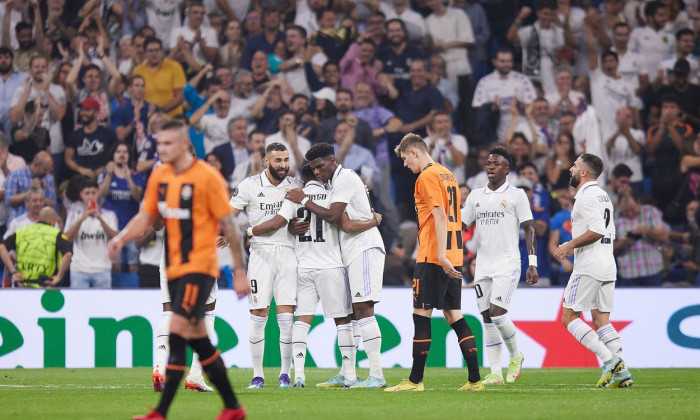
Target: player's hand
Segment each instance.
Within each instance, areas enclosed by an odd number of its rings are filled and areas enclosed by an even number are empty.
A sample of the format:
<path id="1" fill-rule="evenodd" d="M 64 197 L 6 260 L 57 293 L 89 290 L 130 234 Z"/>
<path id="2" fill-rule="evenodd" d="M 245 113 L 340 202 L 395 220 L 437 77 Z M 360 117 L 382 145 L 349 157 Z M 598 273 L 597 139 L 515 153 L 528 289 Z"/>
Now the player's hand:
<path id="1" fill-rule="evenodd" d="M 115 260 L 120 253 L 124 245 L 120 238 L 118 236 L 111 239 L 108 243 L 108 252 L 110 260 Z"/>
<path id="2" fill-rule="evenodd" d="M 554 255 L 557 259 L 562 260 L 563 260 L 571 256 L 573 256 L 574 251 L 573 247 L 570 242 L 566 242 L 557 247 L 555 251 Z"/>
<path id="3" fill-rule="evenodd" d="M 445 273 L 446 274 L 451 278 L 458 279 L 462 279 L 462 274 L 454 268 L 452 264 L 446 257 L 441 257 L 443 258 L 439 258 L 440 263 Z"/>
<path id="4" fill-rule="evenodd" d="M 233 273 L 234 277 L 233 282 L 233 288 L 237 295 L 240 300 L 250 294 L 251 289 L 247 277 L 247 271 L 243 268 L 235 268 Z"/>
<path id="5" fill-rule="evenodd" d="M 378 226 L 381 224 L 382 220 L 382 215 L 379 213 L 373 211 L 373 217 L 375 220 Z"/>
<path id="6" fill-rule="evenodd" d="M 288 225 L 289 232 L 296 236 L 302 235 L 309 231 L 310 227 L 310 222 L 301 219 L 295 218 L 290 221 Z"/>
<path id="7" fill-rule="evenodd" d="M 296 189 L 289 190 L 286 195 L 285 198 L 295 203 L 300 204 L 304 197 L 305 197 L 304 193 L 301 189 L 295 188 Z"/>
<path id="8" fill-rule="evenodd" d="M 216 240 L 216 244 L 217 248 L 224 248 L 229 245 L 229 244 L 225 237 L 223 236 L 218 236 Z"/>
<path id="9" fill-rule="evenodd" d="M 536 284 L 538 281 L 538 275 L 537 268 L 533 266 L 529 266 L 526 272 L 526 282 L 529 284 Z"/>

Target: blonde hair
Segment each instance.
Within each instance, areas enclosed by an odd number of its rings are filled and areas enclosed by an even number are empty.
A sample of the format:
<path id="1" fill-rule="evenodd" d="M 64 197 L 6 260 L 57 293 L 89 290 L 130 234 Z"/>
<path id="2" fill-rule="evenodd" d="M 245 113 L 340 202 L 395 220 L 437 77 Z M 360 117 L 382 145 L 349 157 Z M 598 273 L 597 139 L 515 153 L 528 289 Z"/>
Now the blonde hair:
<path id="1" fill-rule="evenodd" d="M 416 149 L 428 155 L 429 151 L 427 145 L 422 137 L 414 133 L 409 133 L 404 136 L 399 144 L 395 147 L 394 151 L 397 156 L 401 158 L 401 153 L 407 153 L 411 148 Z"/>

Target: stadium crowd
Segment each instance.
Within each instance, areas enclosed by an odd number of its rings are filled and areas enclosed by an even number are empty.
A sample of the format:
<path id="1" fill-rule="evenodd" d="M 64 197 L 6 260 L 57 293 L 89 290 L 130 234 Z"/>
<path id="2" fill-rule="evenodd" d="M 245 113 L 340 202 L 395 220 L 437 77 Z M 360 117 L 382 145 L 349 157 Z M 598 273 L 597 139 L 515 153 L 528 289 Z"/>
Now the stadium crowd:
<path id="1" fill-rule="evenodd" d="M 508 182 L 526 190 L 535 220 L 540 284 L 565 286 L 573 264 L 550 257 L 559 244 L 571 239 L 569 168 L 583 150 L 601 156 L 605 163 L 604 186 L 614 203 L 617 234 L 614 244 L 621 286 L 700 286 L 700 229 L 696 220 L 700 182 L 700 17 L 695 0 L 480 0 L 54 0 L 7 0 L 0 2 L 0 199 L 0 218 L 7 251 L 21 242 L 18 230 L 37 223 L 55 224 L 72 244 L 70 271 L 61 266 L 65 242 L 60 239 L 46 285 L 81 287 L 157 287 L 163 232 L 154 232 L 127 245 L 118 260 L 109 260 L 106 243 L 137 213 L 150 172 L 157 162 L 156 140 L 160 126 L 175 117 L 189 124 L 194 153 L 222 172 L 233 195 L 240 181 L 263 171 L 265 146 L 277 141 L 290 151 L 290 175 L 299 176 L 306 151 L 320 141 L 334 145 L 338 162 L 356 171 L 367 185 L 376 211 L 384 216 L 380 229 L 387 251 L 384 285 L 410 285 L 417 246 L 413 187 L 416 179 L 391 151 L 407 132 L 423 135 L 433 159 L 452 171 L 460 184 L 462 204 L 471 190 L 487 186 L 485 166 L 491 144 L 503 143 L 515 160 Z M 473 277 L 475 230 L 469 227 L 462 232 L 465 245 L 464 285 Z M 231 283 L 232 257 L 221 251 L 222 285 Z M 10 287 L 28 278 L 7 266 L 3 286 Z M 242 212 L 237 219 L 242 233 L 249 226 Z M 52 206 L 58 217 L 41 210 Z M 520 251 L 526 256 L 524 233 Z M 523 281 L 528 264 L 523 256 Z"/>

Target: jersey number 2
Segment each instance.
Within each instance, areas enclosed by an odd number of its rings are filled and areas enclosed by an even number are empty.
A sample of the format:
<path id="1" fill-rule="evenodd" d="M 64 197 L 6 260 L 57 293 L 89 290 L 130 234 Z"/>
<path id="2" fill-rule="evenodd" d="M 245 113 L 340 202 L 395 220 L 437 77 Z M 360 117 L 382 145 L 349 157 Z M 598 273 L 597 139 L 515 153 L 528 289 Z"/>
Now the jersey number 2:
<path id="1" fill-rule="evenodd" d="M 310 235 L 311 231 L 307 232 L 307 234 L 302 236 L 301 234 L 299 237 L 299 242 L 325 242 L 325 239 L 323 237 L 323 220 L 317 217 L 315 219 L 315 230 L 316 236 L 314 240 Z M 304 220 L 306 222 L 310 222 L 311 218 L 311 213 L 308 209 L 304 208 L 300 208 L 297 212 L 297 217 Z"/>

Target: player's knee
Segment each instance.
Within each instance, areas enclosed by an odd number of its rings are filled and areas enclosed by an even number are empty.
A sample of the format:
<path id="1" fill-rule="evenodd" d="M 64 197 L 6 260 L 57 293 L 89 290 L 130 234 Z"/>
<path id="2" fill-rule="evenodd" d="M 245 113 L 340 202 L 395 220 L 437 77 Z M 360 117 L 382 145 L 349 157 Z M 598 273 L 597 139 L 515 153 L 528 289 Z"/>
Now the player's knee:
<path id="1" fill-rule="evenodd" d="M 489 318 L 497 317 L 498 316 L 504 315 L 508 312 L 504 308 L 498 307 L 500 306 L 491 305 L 491 306 L 488 311 Z"/>

